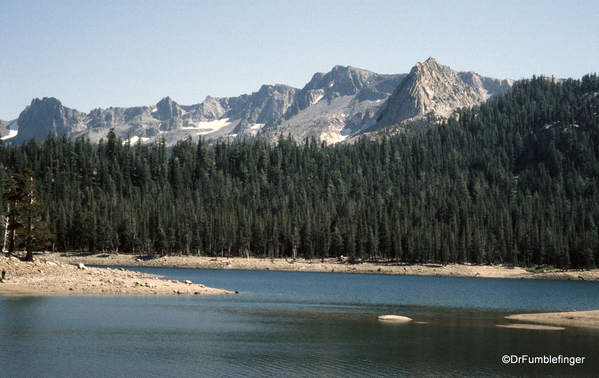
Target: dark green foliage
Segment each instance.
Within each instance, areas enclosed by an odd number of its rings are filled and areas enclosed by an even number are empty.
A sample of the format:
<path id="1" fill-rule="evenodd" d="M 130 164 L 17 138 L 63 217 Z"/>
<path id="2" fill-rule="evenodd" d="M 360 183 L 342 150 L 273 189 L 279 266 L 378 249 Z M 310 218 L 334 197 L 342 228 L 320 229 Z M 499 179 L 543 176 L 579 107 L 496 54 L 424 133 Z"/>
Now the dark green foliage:
<path id="1" fill-rule="evenodd" d="M 45 247 L 48 240 L 53 236 L 49 231 L 45 221 L 41 218 L 45 213 L 45 205 L 39 202 L 34 178 L 34 172 L 29 169 L 24 169 L 22 174 L 15 174 L 11 179 L 6 179 L 4 184 L 5 190 L 1 197 L 9 203 L 9 210 L 6 215 L 8 219 L 7 229 L 9 237 L 9 244 L 8 251 L 9 255 L 13 253 L 16 245 L 25 246 L 27 253 L 24 260 L 33 261 L 33 250 L 39 248 Z"/>
<path id="2" fill-rule="evenodd" d="M 187 254 L 317 258 L 347 256 L 351 259 L 392 259 L 408 262 L 498 263 L 529 266 L 592 267 L 599 261 L 599 132 L 597 118 L 599 83 L 595 74 L 579 80 L 556 81 L 542 77 L 516 83 L 512 91 L 474 109 L 462 109 L 456 117 L 433 125 L 422 120 L 407 127 L 410 132 L 361 140 L 352 145 L 325 146 L 311 139 L 301 146 L 290 137 L 281 136 L 275 147 L 259 141 L 220 142 L 211 146 L 205 141 L 182 140 L 169 151 L 163 140 L 149 145 L 124 142 L 112 133 L 95 147 L 85 139 L 48 138 L 42 144 L 33 140 L 20 145 L 0 146 L 0 159 L 5 177 L 28 167 L 36 173 L 41 200 L 48 205 L 47 218 L 59 249 L 132 252 L 154 254 L 182 253 Z"/>

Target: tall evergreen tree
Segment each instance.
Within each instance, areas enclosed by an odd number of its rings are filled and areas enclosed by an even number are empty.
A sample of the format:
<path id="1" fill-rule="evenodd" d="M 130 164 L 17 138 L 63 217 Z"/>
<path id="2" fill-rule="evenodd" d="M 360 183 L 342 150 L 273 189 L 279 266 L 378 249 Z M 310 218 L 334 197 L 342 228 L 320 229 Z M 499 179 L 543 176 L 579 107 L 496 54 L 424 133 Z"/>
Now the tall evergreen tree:
<path id="1" fill-rule="evenodd" d="M 7 216 L 9 220 L 7 226 L 9 237 L 9 243 L 8 252 L 9 256 L 13 253 L 16 244 L 23 245 L 26 249 L 25 261 L 33 261 L 33 250 L 44 247 L 49 239 L 54 237 L 49 231 L 43 217 L 46 208 L 45 205 L 39 202 L 34 179 L 34 172 L 26 167 L 21 174 L 16 174 L 5 182 L 5 190 L 2 196 L 9 204 L 9 209 Z"/>

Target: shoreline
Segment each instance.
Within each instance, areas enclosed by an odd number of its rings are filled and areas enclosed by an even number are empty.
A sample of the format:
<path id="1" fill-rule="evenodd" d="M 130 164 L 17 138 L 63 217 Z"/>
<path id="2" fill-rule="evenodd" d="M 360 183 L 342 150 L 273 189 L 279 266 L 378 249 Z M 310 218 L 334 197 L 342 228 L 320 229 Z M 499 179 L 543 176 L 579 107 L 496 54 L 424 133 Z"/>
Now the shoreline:
<path id="1" fill-rule="evenodd" d="M 324 264 L 320 259 L 308 260 L 301 259 L 294 261 L 287 259 L 248 258 L 236 257 L 170 256 L 151 258 L 147 256 L 134 255 L 59 253 L 46 253 L 39 255 L 64 263 L 106 266 L 150 267 L 213 269 L 293 271 L 304 272 L 324 272 L 345 273 L 415 275 L 457 277 L 498 278 L 509 279 L 541 279 L 599 281 L 599 269 L 588 270 L 552 271 L 545 271 L 541 273 L 532 273 L 521 267 L 486 266 L 466 264 L 450 264 L 444 266 L 440 264 L 400 264 L 393 262 L 372 263 L 366 262 L 352 264 L 334 259 L 325 259 Z M 505 317 L 515 322 L 501 327 L 508 328 L 544 330 L 554 330 L 560 327 L 581 327 L 599 329 L 599 310 L 592 311 L 516 314 Z"/>
<path id="2" fill-rule="evenodd" d="M 444 266 L 440 264 L 406 265 L 390 262 L 369 263 L 365 262 L 352 264 L 334 259 L 318 260 L 299 260 L 293 261 L 286 259 L 202 257 L 194 256 L 168 256 L 153 258 L 136 255 L 61 253 L 46 252 L 34 254 L 34 262 L 23 262 L 16 258 L 0 257 L 0 271 L 6 271 L 6 278 L 0 285 L 0 296 L 95 295 L 156 295 L 191 294 L 232 294 L 237 292 L 207 287 L 203 284 L 186 281 L 166 280 L 159 276 L 116 267 L 147 267 L 284 271 L 411 275 L 519 279 L 545 279 L 599 281 L 599 270 L 575 271 L 556 271 L 533 273 L 519 267 L 485 266 L 465 264 L 452 264 Z M 525 323 L 515 323 L 501 326 L 509 328 L 520 328 L 543 329 L 530 323 L 556 326 L 581 327 L 599 329 L 599 310 L 562 312 L 517 314 L 507 315 L 506 319 Z"/>
<path id="3" fill-rule="evenodd" d="M 263 258 L 184 256 L 168 256 L 152 258 L 148 256 L 125 254 L 97 254 L 65 252 L 48 252 L 34 255 L 39 258 L 59 262 L 63 264 L 83 264 L 93 266 L 161 267 L 178 268 L 213 269 L 260 270 L 318 272 L 381 274 L 416 275 L 458 277 L 503 278 L 516 279 L 545 279 L 599 281 L 599 269 L 585 270 L 570 270 L 566 271 L 556 270 L 533 273 L 519 267 L 515 267 L 463 264 L 407 264 L 392 262 L 365 262 L 351 263 L 334 259 L 325 259 L 324 263 L 319 259 L 308 260 L 300 259 L 293 261 L 285 258 L 271 259 Z"/>
<path id="4" fill-rule="evenodd" d="M 35 255 L 33 262 L 24 262 L 16 258 L 10 258 L 0 255 L 0 271 L 4 271 L 6 275 L 0 284 L 0 296 L 55 296 L 78 295 L 156 295 L 191 294 L 231 294 L 235 292 L 213 288 L 189 281 L 165 280 L 161 276 L 122 269 L 103 268 L 89 267 L 82 263 L 67 263 L 52 259 L 53 256 Z"/>
<path id="5" fill-rule="evenodd" d="M 599 329 L 599 310 L 592 310 L 588 311 L 578 311 L 560 312 L 538 313 L 519 314 L 509 315 L 504 318 L 511 320 L 521 321 L 529 323 L 548 324 L 554 326 L 579 327 Z M 524 325 L 527 323 L 513 323 L 514 324 Z"/>

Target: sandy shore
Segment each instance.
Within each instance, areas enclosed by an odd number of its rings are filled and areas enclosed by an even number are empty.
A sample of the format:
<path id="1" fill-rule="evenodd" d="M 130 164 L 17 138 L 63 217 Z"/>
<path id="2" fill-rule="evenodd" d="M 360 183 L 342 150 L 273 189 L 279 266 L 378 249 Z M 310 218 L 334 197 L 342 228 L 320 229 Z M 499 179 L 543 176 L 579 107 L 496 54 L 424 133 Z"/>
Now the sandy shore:
<path id="1" fill-rule="evenodd" d="M 209 288 L 197 283 L 162 280 L 159 276 L 125 270 L 105 268 L 91 268 L 83 265 L 53 261 L 51 257 L 36 257 L 33 262 L 23 262 L 15 258 L 7 258 L 0 255 L 0 271 L 5 271 L 5 277 L 4 282 L 0 282 L 0 295 L 85 295 L 89 294 L 102 295 L 121 295 L 125 294 L 142 295 L 156 294 L 160 295 L 173 294 L 228 294 L 233 293 L 222 289 Z"/>
<path id="2" fill-rule="evenodd" d="M 579 311 L 563 312 L 543 313 L 521 314 L 505 316 L 508 319 L 533 323 L 548 324 L 556 326 L 561 326 L 582 327 L 599 329 L 599 310 L 594 310 L 590 311 Z"/>
<path id="3" fill-rule="evenodd" d="M 514 324 L 502 325 L 497 325 L 497 327 L 502 328 L 520 329 L 539 330 L 562 330 L 566 329 L 564 327 L 533 324 L 527 324 L 518 323 Z"/>
<path id="4" fill-rule="evenodd" d="M 66 253 L 47 253 L 37 255 L 42 259 L 59 262 L 65 264 L 75 264 L 82 263 L 86 265 L 106 266 L 199 268 L 208 269 L 270 270 L 351 273 L 391 274 L 466 277 L 509 278 L 516 279 L 551 279 L 599 281 L 599 269 L 587 270 L 553 271 L 541 273 L 531 273 L 522 268 L 508 268 L 500 266 L 493 266 L 462 264 L 450 264 L 444 266 L 440 264 L 408 265 L 391 262 L 370 263 L 368 262 L 351 264 L 346 261 L 338 261 L 334 259 L 325 259 L 324 264 L 320 259 L 308 260 L 300 259 L 293 261 L 289 259 L 241 258 L 182 256 L 169 256 L 154 258 L 142 256 L 123 254 L 88 254 Z"/>

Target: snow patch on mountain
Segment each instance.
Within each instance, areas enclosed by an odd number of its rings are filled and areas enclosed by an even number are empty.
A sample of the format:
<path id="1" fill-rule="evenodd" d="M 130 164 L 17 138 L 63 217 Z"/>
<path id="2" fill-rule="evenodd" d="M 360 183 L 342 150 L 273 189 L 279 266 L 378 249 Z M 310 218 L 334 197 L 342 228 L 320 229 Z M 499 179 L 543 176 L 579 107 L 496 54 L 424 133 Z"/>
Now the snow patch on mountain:
<path id="1" fill-rule="evenodd" d="M 321 94 L 317 96 L 312 102 L 312 104 L 315 104 L 319 102 L 324 96 L 324 94 Z"/>
<path id="2" fill-rule="evenodd" d="M 8 126 L 9 134 L 5 136 L 0 138 L 2 140 L 7 140 L 16 137 L 18 134 L 18 130 L 19 126 L 18 125 L 18 121 L 14 121 Z"/>
<path id="3" fill-rule="evenodd" d="M 200 130 L 200 135 L 205 135 L 219 130 L 231 124 L 229 118 L 223 118 L 221 119 L 214 120 L 212 121 L 198 122 L 190 126 L 186 126 L 180 128 L 183 130 Z"/>
<path id="4" fill-rule="evenodd" d="M 134 136 L 130 138 L 130 144 L 133 145 L 137 143 L 138 141 L 145 142 L 149 141 L 151 139 L 146 137 L 144 137 Z M 123 145 L 124 145 L 128 142 L 127 141 L 128 140 L 123 141 Z"/>

